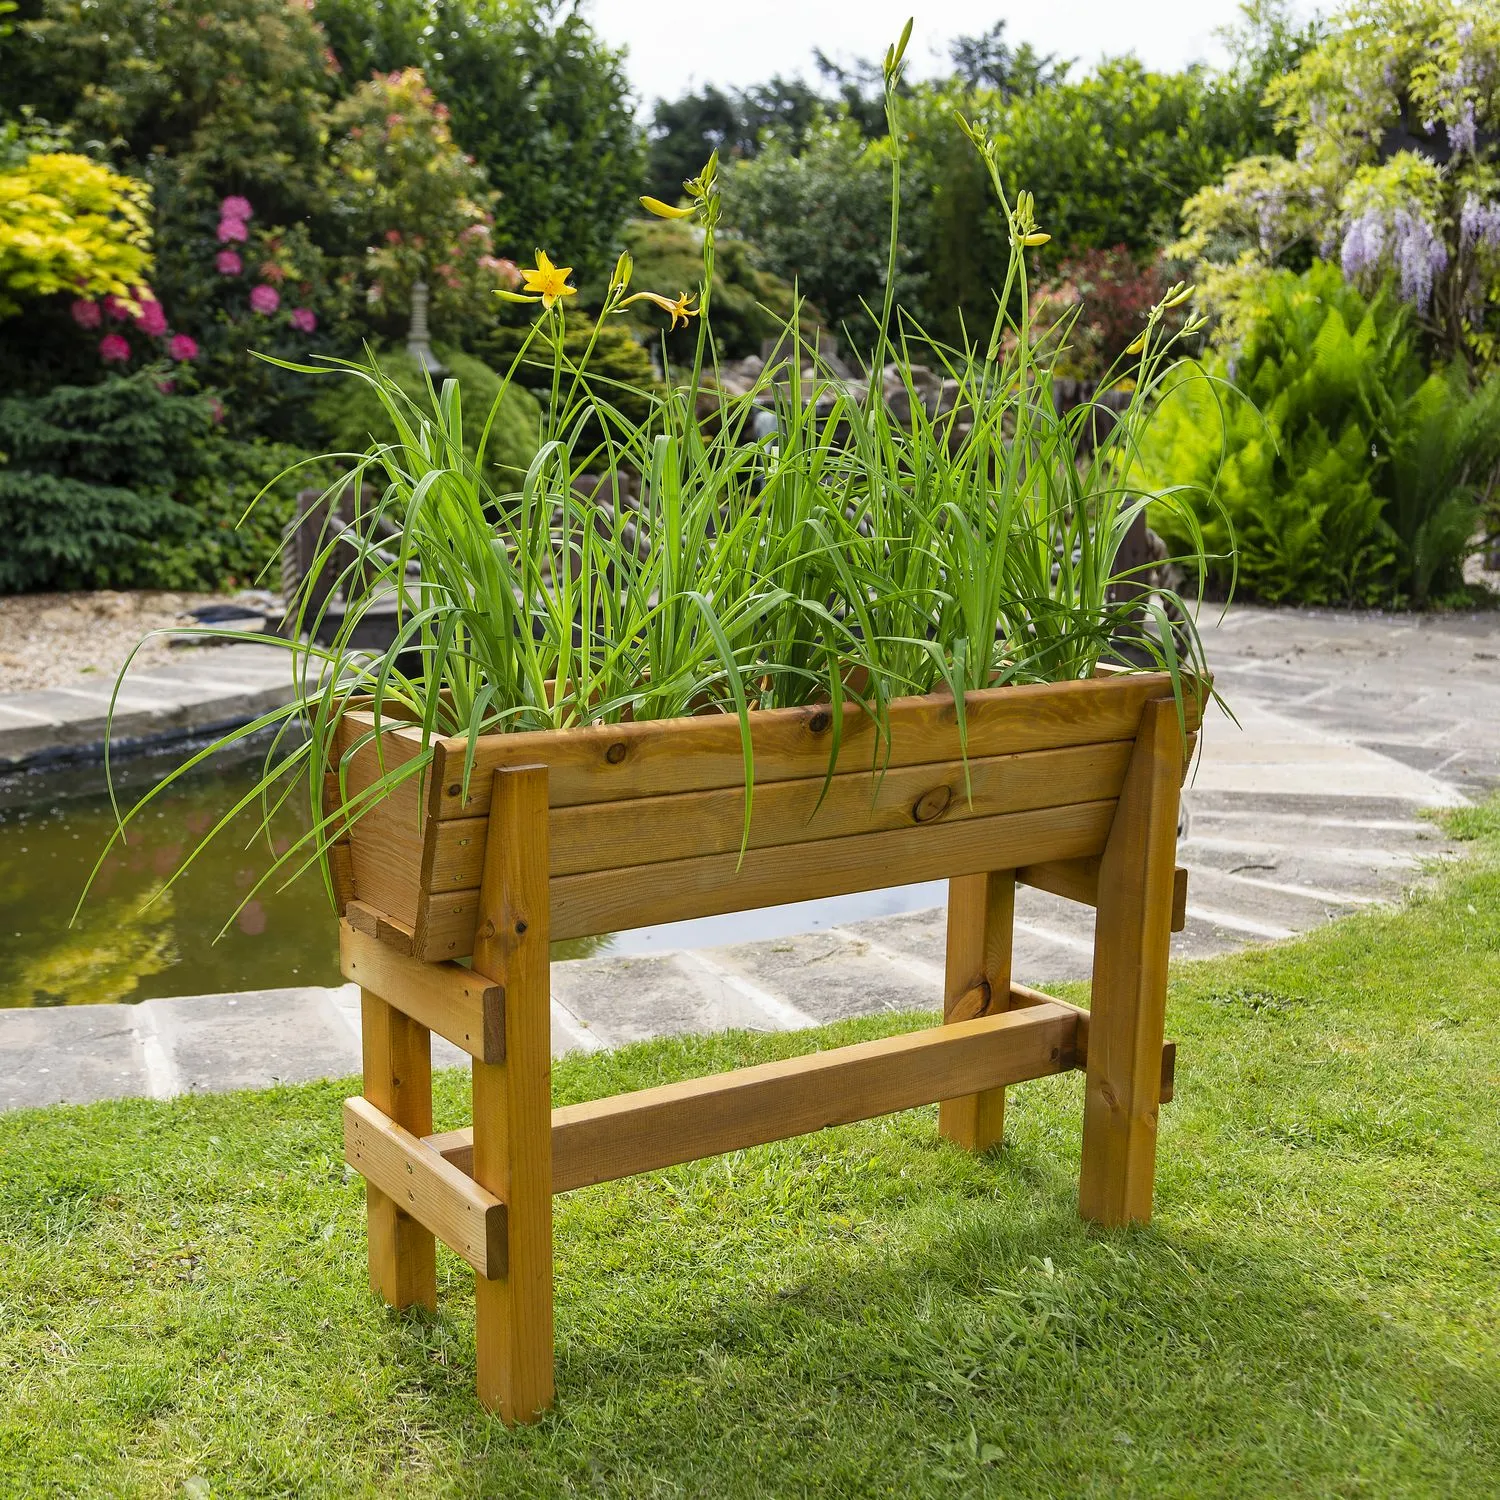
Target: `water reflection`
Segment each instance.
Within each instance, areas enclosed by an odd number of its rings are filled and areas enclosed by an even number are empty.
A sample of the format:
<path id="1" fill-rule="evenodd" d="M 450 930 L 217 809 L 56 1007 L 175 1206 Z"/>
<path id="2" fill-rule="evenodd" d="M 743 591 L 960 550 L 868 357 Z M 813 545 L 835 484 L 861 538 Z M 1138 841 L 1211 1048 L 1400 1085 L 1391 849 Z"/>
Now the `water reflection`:
<path id="1" fill-rule="evenodd" d="M 112 850 L 75 925 L 68 922 L 93 864 L 115 824 L 100 765 L 0 776 L 0 1008 L 118 1002 L 264 988 L 340 985 L 335 918 L 318 869 L 309 870 L 284 889 L 266 886 L 246 900 L 271 859 L 255 813 L 216 837 L 169 890 L 164 883 L 227 808 L 254 787 L 262 752 L 243 749 L 183 778 L 132 824 L 129 842 Z M 553 944 L 554 960 L 605 952 L 640 954 L 782 937 L 870 917 L 942 905 L 947 894 L 943 883 L 930 883 L 640 929 L 634 932 Z M 114 768 L 121 805 L 129 807 L 185 757 L 181 745 Z M 271 828 L 271 849 L 285 852 L 307 827 L 306 812 L 291 798 Z"/>

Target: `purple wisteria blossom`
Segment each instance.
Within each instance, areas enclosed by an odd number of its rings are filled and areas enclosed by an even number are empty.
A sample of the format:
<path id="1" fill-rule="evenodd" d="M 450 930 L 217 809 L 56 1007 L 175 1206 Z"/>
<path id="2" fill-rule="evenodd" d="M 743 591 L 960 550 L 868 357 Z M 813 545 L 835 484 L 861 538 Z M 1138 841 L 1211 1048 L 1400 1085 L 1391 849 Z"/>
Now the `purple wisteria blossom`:
<path id="1" fill-rule="evenodd" d="M 1424 313 L 1431 302 L 1434 283 L 1449 264 L 1449 251 L 1438 233 L 1420 212 L 1398 207 L 1388 218 L 1378 209 L 1370 209 L 1351 222 L 1344 233 L 1340 260 L 1346 280 L 1354 281 L 1377 269 L 1383 262 L 1393 264 L 1399 278 L 1400 296 Z"/>
<path id="2" fill-rule="evenodd" d="M 1459 120 L 1449 128 L 1448 136 L 1451 145 L 1455 151 L 1465 151 L 1473 154 L 1476 149 L 1478 134 L 1475 105 L 1472 99 L 1464 101 L 1459 113 Z"/>
<path id="3" fill-rule="evenodd" d="M 1463 252 L 1477 248 L 1500 249 L 1500 202 L 1485 202 L 1471 191 L 1466 197 L 1460 215 L 1460 245 Z"/>
<path id="4" fill-rule="evenodd" d="M 1346 280 L 1354 281 L 1377 265 L 1384 250 L 1386 237 L 1384 220 L 1378 210 L 1368 210 L 1358 218 L 1352 221 L 1345 232 L 1341 255 L 1342 270 Z"/>
<path id="5" fill-rule="evenodd" d="M 1429 222 L 1420 215 L 1398 208 L 1392 216 L 1392 254 L 1400 279 L 1400 296 L 1414 304 L 1419 312 L 1425 312 L 1430 302 L 1435 279 L 1447 268 L 1449 256 L 1445 244 Z"/>

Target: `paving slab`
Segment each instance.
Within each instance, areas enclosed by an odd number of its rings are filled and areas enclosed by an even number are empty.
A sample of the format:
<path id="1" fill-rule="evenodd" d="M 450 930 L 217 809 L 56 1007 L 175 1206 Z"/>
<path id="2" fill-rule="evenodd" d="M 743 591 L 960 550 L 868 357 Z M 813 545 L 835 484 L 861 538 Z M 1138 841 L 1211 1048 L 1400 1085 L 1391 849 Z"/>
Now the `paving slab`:
<path id="1" fill-rule="evenodd" d="M 30 1009 L 0 1010 L 0 1110 L 129 1097 L 152 1097 L 155 1093 L 136 1028 L 135 1007 L 111 1004 Z"/>
<path id="2" fill-rule="evenodd" d="M 116 703 L 110 738 L 114 747 L 144 747 L 246 723 L 288 701 L 291 687 L 291 660 L 287 653 L 274 647 L 240 644 L 189 649 L 186 661 L 164 665 L 153 655 L 148 669 L 128 674 Z M 44 689 L 0 695 L 0 771 L 58 759 L 84 758 L 102 753 L 113 683 L 101 679 L 96 685 Z"/>

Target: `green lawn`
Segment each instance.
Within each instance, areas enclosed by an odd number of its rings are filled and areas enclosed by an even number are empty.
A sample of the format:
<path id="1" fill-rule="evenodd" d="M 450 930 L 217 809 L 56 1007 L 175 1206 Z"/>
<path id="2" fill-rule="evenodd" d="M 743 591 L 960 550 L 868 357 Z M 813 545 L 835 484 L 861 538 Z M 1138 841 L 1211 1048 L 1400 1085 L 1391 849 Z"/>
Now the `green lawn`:
<path id="1" fill-rule="evenodd" d="M 440 1314 L 393 1316 L 365 1288 L 362 1183 L 343 1166 L 338 1105 L 347 1083 L 163 1103 L 136 1102 L 0 1116 L 0 1494 L 9 1495 L 957 1496 L 984 1495 L 1495 1496 L 1500 1481 L 1500 807 L 1460 816 L 1473 857 L 1402 912 L 1360 916 L 1279 948 L 1176 970 L 1168 1027 L 1180 1044 L 1177 1100 L 1164 1110 L 1157 1216 L 1149 1230 L 1099 1233 L 1075 1219 L 1081 1083 L 1076 1075 L 1017 1087 L 1004 1151 L 974 1159 L 937 1142 L 932 1109 L 569 1195 L 557 1202 L 558 1410 L 534 1428 L 509 1432 L 472 1398 L 470 1273 L 440 1251 Z M 557 1067 L 560 1102 L 789 1053 L 809 1037 L 735 1037 L 653 1044 Z M 912 1017 L 831 1027 L 818 1040 L 837 1043 L 925 1022 Z M 461 1077 L 443 1078 L 439 1124 L 457 1124 L 465 1107 Z"/>

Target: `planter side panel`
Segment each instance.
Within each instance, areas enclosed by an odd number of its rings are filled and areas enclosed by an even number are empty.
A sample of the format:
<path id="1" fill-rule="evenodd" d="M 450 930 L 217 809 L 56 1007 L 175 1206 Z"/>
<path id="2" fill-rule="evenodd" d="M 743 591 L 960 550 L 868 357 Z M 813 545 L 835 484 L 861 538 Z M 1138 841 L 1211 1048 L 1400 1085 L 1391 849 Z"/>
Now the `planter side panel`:
<path id="1" fill-rule="evenodd" d="M 350 835 L 354 898 L 404 927 L 417 928 L 427 904 L 426 843 L 430 820 L 423 816 L 428 789 L 421 775 L 413 775 L 361 814 Z M 420 753 L 420 737 L 404 731 L 383 736 L 379 750 L 372 741 L 357 748 L 344 771 L 347 800 L 354 803 L 382 775 L 382 759 L 385 772 L 411 763 Z M 372 724 L 367 714 L 349 714 L 340 728 L 340 759 Z"/>

